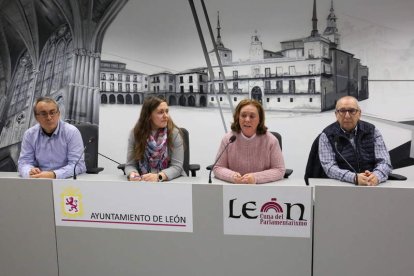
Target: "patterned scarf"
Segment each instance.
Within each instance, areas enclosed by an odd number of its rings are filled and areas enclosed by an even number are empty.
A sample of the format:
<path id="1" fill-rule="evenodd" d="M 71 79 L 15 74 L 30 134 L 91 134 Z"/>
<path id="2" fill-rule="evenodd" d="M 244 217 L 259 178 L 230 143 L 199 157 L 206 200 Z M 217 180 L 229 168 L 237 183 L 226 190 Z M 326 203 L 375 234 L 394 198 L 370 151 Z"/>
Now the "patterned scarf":
<path id="1" fill-rule="evenodd" d="M 167 128 L 163 128 L 156 131 L 153 135 L 151 133 L 147 140 L 147 145 L 145 151 L 143 160 L 139 160 L 139 168 L 142 174 L 150 173 L 153 169 L 158 172 L 168 167 L 169 158 L 168 155 L 168 141 Z"/>

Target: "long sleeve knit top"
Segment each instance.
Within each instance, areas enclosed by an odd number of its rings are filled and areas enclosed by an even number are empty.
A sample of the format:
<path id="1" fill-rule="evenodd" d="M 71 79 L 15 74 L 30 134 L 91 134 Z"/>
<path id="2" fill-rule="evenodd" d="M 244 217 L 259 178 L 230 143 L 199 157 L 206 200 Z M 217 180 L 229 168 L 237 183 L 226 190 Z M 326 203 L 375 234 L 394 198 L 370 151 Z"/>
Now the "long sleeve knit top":
<path id="1" fill-rule="evenodd" d="M 282 179 L 284 177 L 285 167 L 283 156 L 277 138 L 268 131 L 262 135 L 256 135 L 250 138 L 245 137 L 242 133 L 228 132 L 223 138 L 216 157 L 220 154 L 228 143 L 231 136 L 236 134 L 236 139 L 233 143 L 229 145 L 216 164 L 213 169 L 214 174 L 216 178 L 229 182 L 233 182 L 233 175 L 238 172 L 242 175 L 249 173 L 253 173 L 257 184 L 271 182 Z"/>

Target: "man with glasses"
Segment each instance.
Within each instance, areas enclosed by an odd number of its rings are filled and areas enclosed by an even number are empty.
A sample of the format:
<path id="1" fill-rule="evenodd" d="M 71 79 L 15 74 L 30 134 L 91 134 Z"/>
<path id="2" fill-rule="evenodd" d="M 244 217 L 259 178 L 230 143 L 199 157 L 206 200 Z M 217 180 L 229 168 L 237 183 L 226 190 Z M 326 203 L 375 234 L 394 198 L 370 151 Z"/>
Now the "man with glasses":
<path id="1" fill-rule="evenodd" d="M 75 164 L 76 164 L 76 175 L 86 172 L 86 168 L 83 156 L 84 147 L 81 135 L 78 129 L 74 126 L 60 120 L 60 114 L 59 107 L 56 101 L 47 97 L 41 97 L 36 100 L 33 106 L 34 115 L 38 123 L 25 132 L 22 140 L 20 156 L 18 162 L 19 175 L 25 178 L 67 178 L 73 176 Z"/>
<path id="2" fill-rule="evenodd" d="M 335 113 L 337 121 L 324 129 L 319 139 L 319 158 L 323 169 L 328 177 L 331 178 L 360 185 L 374 186 L 387 180 L 388 176 L 392 170 L 389 154 L 379 130 L 373 124 L 360 120 L 361 114 L 361 110 L 356 99 L 350 96 L 346 96 L 341 98 L 337 101 Z"/>

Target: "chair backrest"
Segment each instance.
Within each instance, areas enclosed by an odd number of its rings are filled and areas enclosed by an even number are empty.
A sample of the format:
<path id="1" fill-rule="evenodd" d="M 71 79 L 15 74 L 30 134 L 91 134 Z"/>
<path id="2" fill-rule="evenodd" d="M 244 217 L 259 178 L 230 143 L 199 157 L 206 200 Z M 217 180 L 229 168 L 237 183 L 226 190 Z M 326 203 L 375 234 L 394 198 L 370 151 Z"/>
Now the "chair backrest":
<path id="1" fill-rule="evenodd" d="M 17 167 L 13 159 L 9 156 L 1 160 L 0 161 L 0 171 L 5 172 L 15 172 L 17 171 Z"/>
<path id="2" fill-rule="evenodd" d="M 86 148 L 84 155 L 85 162 L 87 170 L 87 173 L 96 173 L 102 170 L 102 168 L 98 168 L 98 139 L 99 129 L 98 125 L 89 123 L 74 123 L 73 125 L 77 127 L 81 134 L 83 142 Z"/>
<path id="3" fill-rule="evenodd" d="M 184 157 L 183 168 L 187 176 L 190 176 L 189 173 L 190 164 L 189 163 L 190 154 L 189 135 L 188 130 L 184 128 L 180 128 L 183 137 L 184 149 Z"/>
<path id="4" fill-rule="evenodd" d="M 414 165 L 414 158 L 410 157 L 410 152 L 413 145 L 412 145 L 411 141 L 409 141 L 389 151 L 390 158 L 393 169 L 396 169 Z"/>
<path id="5" fill-rule="evenodd" d="M 282 139 L 281 134 L 277 133 L 279 132 L 272 131 L 271 132 L 278 140 L 280 147 L 281 151 L 282 149 Z M 293 170 L 291 169 L 286 168 L 286 169 L 285 173 L 284 178 L 288 178 L 293 172 Z"/>
<path id="6" fill-rule="evenodd" d="M 12 159 L 12 154 L 9 148 L 5 147 L 7 148 L 1 148 L 0 151 L 0 171 L 5 172 L 16 172 L 17 170 L 17 166 L 13 158 Z"/>
<path id="7" fill-rule="evenodd" d="M 281 136 L 278 132 L 272 131 L 271 132 L 278 140 L 281 150 L 282 150 L 282 138 Z"/>
<path id="8" fill-rule="evenodd" d="M 308 158 L 307 164 L 306 166 L 304 178 L 306 185 L 310 185 L 308 179 L 311 178 L 327 178 L 327 176 L 321 165 L 319 157 L 319 141 L 320 133 L 313 142 L 311 148 Z"/>

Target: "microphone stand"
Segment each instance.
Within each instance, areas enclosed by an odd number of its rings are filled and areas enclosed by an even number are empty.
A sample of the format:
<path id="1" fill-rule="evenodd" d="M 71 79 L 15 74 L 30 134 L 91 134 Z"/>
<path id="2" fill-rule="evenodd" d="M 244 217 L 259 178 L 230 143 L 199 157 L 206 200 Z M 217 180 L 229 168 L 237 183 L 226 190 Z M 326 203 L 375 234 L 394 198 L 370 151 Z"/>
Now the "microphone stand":
<path id="1" fill-rule="evenodd" d="M 121 164 L 121 163 L 105 155 L 98 152 L 98 156 L 99 155 L 119 165 Z"/>
<path id="2" fill-rule="evenodd" d="M 221 157 L 222 155 L 226 150 L 228 146 L 236 140 L 236 136 L 234 135 L 230 137 L 229 141 L 226 145 L 223 150 L 219 155 L 214 163 L 211 167 L 211 169 L 209 173 L 209 178 L 208 183 L 211 184 L 212 182 L 211 175 L 214 167 Z"/>
<path id="3" fill-rule="evenodd" d="M 88 145 L 94 141 L 94 137 L 91 137 L 88 141 L 84 147 L 84 148 L 81 155 L 79 157 L 74 166 L 73 173 L 73 179 L 76 180 L 77 178 L 76 172 L 76 168 L 80 160 L 84 154 L 86 150 Z"/>
<path id="4" fill-rule="evenodd" d="M 339 140 L 339 136 L 336 136 L 335 139 L 334 144 L 336 153 L 340 156 L 343 161 L 345 161 L 345 162 L 351 170 L 352 171 L 355 173 L 356 180 L 355 185 L 358 185 L 358 175 L 356 171 L 352 165 L 346 160 L 342 154 L 338 151 L 337 144 Z"/>

